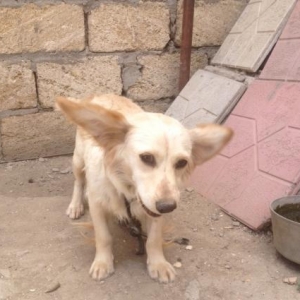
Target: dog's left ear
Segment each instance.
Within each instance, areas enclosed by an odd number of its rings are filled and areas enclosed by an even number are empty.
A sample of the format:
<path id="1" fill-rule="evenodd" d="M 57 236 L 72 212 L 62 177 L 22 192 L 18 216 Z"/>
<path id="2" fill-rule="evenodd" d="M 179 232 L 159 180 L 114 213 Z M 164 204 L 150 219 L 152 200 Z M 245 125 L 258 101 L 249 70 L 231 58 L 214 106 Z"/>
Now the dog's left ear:
<path id="1" fill-rule="evenodd" d="M 214 156 L 223 149 L 223 148 L 230 140 L 234 132 L 229 128 L 214 124 L 209 124 L 207 125 L 199 125 L 195 128 L 189 131 L 191 137 L 192 143 L 192 154 L 194 163 L 197 165 L 201 164 Z"/>
<path id="2" fill-rule="evenodd" d="M 126 135 L 131 127 L 124 116 L 120 112 L 113 111 L 92 103 L 76 101 L 67 98 L 59 97 L 56 101 L 57 107 L 66 115 L 69 120 L 82 128 L 94 138 L 100 146 L 106 149 L 110 149 L 115 146 L 123 142 L 124 142 Z"/>

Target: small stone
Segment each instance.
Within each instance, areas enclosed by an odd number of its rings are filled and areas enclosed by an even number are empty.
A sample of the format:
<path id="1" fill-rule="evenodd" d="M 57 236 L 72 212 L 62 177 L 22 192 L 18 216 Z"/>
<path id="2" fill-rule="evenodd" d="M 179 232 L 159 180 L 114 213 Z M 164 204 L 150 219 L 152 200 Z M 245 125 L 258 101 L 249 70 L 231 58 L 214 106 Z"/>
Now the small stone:
<path id="1" fill-rule="evenodd" d="M 59 169 L 57 168 L 52 168 L 52 171 L 55 172 L 59 172 Z"/>
<path id="2" fill-rule="evenodd" d="M 48 287 L 46 288 L 45 293 L 50 293 L 55 291 L 60 287 L 60 283 L 57 281 L 53 281 L 55 282 L 50 283 Z"/>
<path id="3" fill-rule="evenodd" d="M 176 268 L 181 268 L 182 267 L 182 263 L 178 261 L 172 265 Z"/>
<path id="4" fill-rule="evenodd" d="M 21 182 L 18 184 L 22 186 L 22 185 L 25 183 Z"/>
<path id="5" fill-rule="evenodd" d="M 222 237 L 225 235 L 223 233 L 219 233 L 219 236 Z"/>
<path id="6" fill-rule="evenodd" d="M 232 225 L 236 227 L 240 226 L 240 222 L 236 221 L 234 221 L 233 220 Z"/>
<path id="7" fill-rule="evenodd" d="M 28 291 L 33 292 L 37 291 L 35 290 L 37 289 L 31 289 Z"/>
<path id="8" fill-rule="evenodd" d="M 45 160 L 45 159 L 41 157 L 37 160 L 39 160 L 39 162 L 44 162 Z"/>
<path id="9" fill-rule="evenodd" d="M 28 178 L 28 183 L 34 183 L 34 181 L 31 177 L 29 180 Z"/>
<path id="10" fill-rule="evenodd" d="M 29 250 L 23 250 L 25 251 L 21 251 L 16 253 L 16 257 L 20 257 L 19 258 L 24 256 L 25 255 L 29 253 Z"/>
<path id="11" fill-rule="evenodd" d="M 71 172 L 71 168 L 69 167 L 65 169 L 60 171 L 61 174 L 66 174 Z"/>
<path id="12" fill-rule="evenodd" d="M 192 250 L 193 248 L 193 246 L 192 245 L 188 245 L 188 247 L 187 245 L 185 249 L 188 250 Z"/>
<path id="13" fill-rule="evenodd" d="M 187 187 L 186 190 L 188 192 L 193 192 L 195 190 L 193 188 L 189 187 Z"/>
<path id="14" fill-rule="evenodd" d="M 227 265 L 225 265 L 226 270 L 227 269 L 231 269 L 231 266 Z"/>
<path id="15" fill-rule="evenodd" d="M 219 216 L 215 214 L 214 213 L 211 217 L 212 220 L 214 221 L 218 221 L 219 220 Z"/>
<path id="16" fill-rule="evenodd" d="M 291 285 L 295 285 L 297 282 L 297 277 L 291 277 L 289 278 L 289 282 Z"/>
<path id="17" fill-rule="evenodd" d="M 295 285 L 297 282 L 297 277 L 288 277 L 290 278 L 285 278 L 284 277 L 283 282 L 291 285 Z"/>
<path id="18" fill-rule="evenodd" d="M 224 229 L 233 229 L 233 227 L 231 226 L 228 226 L 224 227 Z"/>

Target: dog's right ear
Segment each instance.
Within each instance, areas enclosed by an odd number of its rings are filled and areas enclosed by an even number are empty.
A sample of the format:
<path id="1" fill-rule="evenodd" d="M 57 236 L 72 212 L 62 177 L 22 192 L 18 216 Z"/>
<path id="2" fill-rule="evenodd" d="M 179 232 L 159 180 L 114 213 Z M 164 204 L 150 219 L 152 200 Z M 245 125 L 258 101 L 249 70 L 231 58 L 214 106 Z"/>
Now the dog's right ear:
<path id="1" fill-rule="evenodd" d="M 113 111 L 107 109 L 89 102 L 76 102 L 60 96 L 56 101 L 57 106 L 67 117 L 70 121 L 81 127 L 93 137 L 103 148 L 110 149 L 116 145 L 124 142 L 126 134 L 127 134 L 131 127 L 124 116 L 120 113 Z"/>

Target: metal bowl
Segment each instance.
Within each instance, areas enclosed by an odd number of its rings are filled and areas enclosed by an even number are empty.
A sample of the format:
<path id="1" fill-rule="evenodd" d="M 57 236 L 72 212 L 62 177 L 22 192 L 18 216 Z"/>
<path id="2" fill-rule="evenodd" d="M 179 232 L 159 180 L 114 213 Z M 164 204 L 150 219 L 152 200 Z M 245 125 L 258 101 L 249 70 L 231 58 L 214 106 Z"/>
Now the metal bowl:
<path id="1" fill-rule="evenodd" d="M 270 207 L 273 232 L 273 239 L 274 245 L 277 251 L 286 258 L 300 265 L 300 223 L 290 220 L 279 214 L 274 210 L 279 206 L 287 204 L 296 204 L 300 203 L 300 196 L 288 196 L 276 200 L 271 203 Z"/>

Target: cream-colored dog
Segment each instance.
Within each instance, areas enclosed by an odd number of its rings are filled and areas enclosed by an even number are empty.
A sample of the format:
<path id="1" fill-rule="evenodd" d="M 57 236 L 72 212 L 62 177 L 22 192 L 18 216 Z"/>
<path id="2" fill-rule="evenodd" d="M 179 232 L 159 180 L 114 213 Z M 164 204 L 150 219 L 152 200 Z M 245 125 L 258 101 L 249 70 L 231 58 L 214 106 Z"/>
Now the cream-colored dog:
<path id="1" fill-rule="evenodd" d="M 86 191 L 95 234 L 96 252 L 94 261 L 91 266 L 90 273 L 94 279 L 102 280 L 114 272 L 112 248 L 112 238 L 107 223 L 107 217 L 112 214 L 119 219 L 128 219 L 124 198 L 129 200 L 132 213 L 136 218 L 144 222 L 147 235 L 146 247 L 148 272 L 151 278 L 164 282 L 173 281 L 176 273 L 173 267 L 165 258 L 163 251 L 163 215 L 172 211 L 177 207 L 180 197 L 180 190 L 184 187 L 184 183 L 195 167 L 217 154 L 231 138 L 233 132 L 229 129 L 218 125 L 202 125 L 190 130 L 183 127 L 180 122 L 163 114 L 153 113 L 146 113 L 129 99 L 114 95 L 105 95 L 82 101 L 69 98 L 57 98 L 57 104 L 61 111 L 73 122 L 78 125 L 75 149 L 73 159 L 73 169 L 75 180 L 73 196 L 66 214 L 72 219 L 78 218 L 84 213 L 83 198 L 84 183 L 86 186 Z"/>

